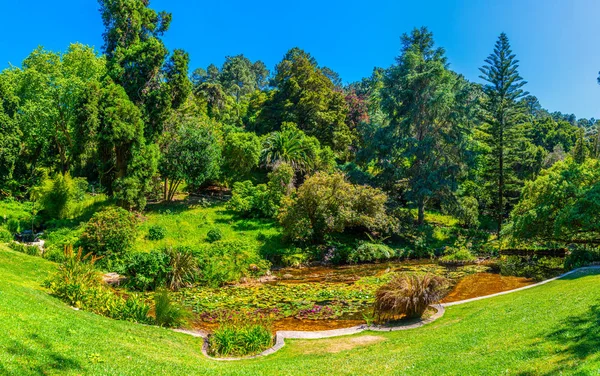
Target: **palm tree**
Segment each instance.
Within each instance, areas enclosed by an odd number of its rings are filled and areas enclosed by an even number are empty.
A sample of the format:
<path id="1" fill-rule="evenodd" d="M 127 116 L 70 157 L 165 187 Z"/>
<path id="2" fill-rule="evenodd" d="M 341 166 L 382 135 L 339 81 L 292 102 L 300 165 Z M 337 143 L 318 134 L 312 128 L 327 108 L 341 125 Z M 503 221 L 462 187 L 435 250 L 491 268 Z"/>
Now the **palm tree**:
<path id="1" fill-rule="evenodd" d="M 313 169 L 316 158 L 314 143 L 300 130 L 293 126 L 284 126 L 281 131 L 274 132 L 268 136 L 264 142 L 262 153 L 262 160 L 265 165 L 269 167 L 273 167 L 281 163 L 287 163 L 293 167 L 297 172 L 309 172 Z"/>

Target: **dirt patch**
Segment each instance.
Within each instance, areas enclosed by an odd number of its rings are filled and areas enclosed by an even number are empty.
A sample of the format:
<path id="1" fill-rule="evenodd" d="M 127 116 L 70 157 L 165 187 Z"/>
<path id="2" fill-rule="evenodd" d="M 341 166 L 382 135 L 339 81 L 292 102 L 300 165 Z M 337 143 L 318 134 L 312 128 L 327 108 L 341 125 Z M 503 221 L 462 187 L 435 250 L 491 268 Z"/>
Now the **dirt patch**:
<path id="1" fill-rule="evenodd" d="M 381 336 L 365 335 L 366 336 L 352 337 L 341 337 L 333 339 L 328 339 L 316 341 L 302 341 L 299 345 L 302 349 L 302 354 L 332 353 L 337 353 L 348 350 L 381 342 L 387 339 Z"/>

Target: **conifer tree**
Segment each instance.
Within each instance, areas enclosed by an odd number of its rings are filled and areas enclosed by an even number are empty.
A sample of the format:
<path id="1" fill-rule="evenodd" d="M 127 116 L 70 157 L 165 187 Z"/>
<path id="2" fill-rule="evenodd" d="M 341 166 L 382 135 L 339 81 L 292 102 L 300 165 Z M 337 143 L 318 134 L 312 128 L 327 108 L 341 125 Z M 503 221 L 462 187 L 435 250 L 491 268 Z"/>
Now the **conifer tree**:
<path id="1" fill-rule="evenodd" d="M 494 215 L 497 221 L 497 232 L 500 237 L 502 223 L 508 212 L 511 201 L 518 198 L 518 183 L 512 167 L 518 160 L 518 146 L 524 137 L 523 129 L 520 125 L 524 113 L 520 99 L 529 94 L 522 89 L 526 83 L 518 73 L 519 62 L 511 49 L 509 41 L 505 33 L 501 33 L 495 45 L 494 51 L 485 61 L 485 65 L 479 69 L 483 75 L 479 77 L 488 82 L 483 87 L 484 96 L 482 107 L 483 130 L 487 135 L 485 140 L 490 150 L 486 171 L 495 191 L 495 211 Z"/>

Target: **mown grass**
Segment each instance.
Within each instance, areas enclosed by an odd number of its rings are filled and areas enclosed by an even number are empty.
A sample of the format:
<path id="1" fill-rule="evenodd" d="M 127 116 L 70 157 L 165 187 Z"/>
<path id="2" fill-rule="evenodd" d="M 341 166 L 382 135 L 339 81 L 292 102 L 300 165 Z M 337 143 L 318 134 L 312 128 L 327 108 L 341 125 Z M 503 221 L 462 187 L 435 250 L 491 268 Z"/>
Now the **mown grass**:
<path id="1" fill-rule="evenodd" d="M 39 285 L 56 266 L 42 259 L 13 252 L 0 245 L 0 335 L 0 374 L 16 375 L 59 374 L 132 375 L 158 374 L 181 375 L 195 374 L 208 375 L 382 375 L 462 375 L 513 374 L 517 375 L 596 374 L 600 366 L 600 288 L 600 275 L 585 273 L 517 293 L 448 308 L 444 317 L 429 325 L 415 330 L 387 333 L 367 333 L 347 339 L 358 346 L 333 346 L 332 340 L 291 341 L 280 351 L 269 357 L 239 362 L 218 362 L 207 360 L 200 352 L 201 340 L 164 329 L 111 320 L 90 313 L 73 310 L 46 293 Z M 360 341 L 360 336 L 383 336 L 383 341 Z"/>

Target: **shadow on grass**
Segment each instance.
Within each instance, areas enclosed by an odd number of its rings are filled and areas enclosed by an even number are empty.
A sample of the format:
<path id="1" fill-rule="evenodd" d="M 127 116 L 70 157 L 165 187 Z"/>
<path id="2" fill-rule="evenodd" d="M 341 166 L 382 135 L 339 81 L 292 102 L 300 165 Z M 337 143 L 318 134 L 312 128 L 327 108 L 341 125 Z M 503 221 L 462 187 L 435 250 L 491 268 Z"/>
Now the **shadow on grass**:
<path id="1" fill-rule="evenodd" d="M 545 375 L 553 375 L 573 372 L 576 365 L 583 363 L 592 355 L 597 354 L 600 348 L 600 304 L 596 304 L 583 314 L 565 318 L 564 323 L 561 327 L 546 336 L 546 340 L 560 345 L 561 349 L 556 354 L 562 358 L 556 368 L 545 373 Z M 577 273 L 573 275 L 564 278 L 573 279 L 581 277 L 581 273 Z"/>
<path id="2" fill-rule="evenodd" d="M 53 350 L 52 344 L 48 341 L 35 334 L 30 334 L 26 337 L 33 342 L 33 346 L 19 341 L 12 340 L 10 345 L 6 347 L 6 352 L 25 362 L 19 362 L 10 366 L 9 369 L 7 364 L 0 365 L 0 373 L 5 374 L 10 374 L 9 371 L 16 375 L 33 373 L 43 375 L 72 371 L 84 370 L 79 361 L 73 359 Z"/>

